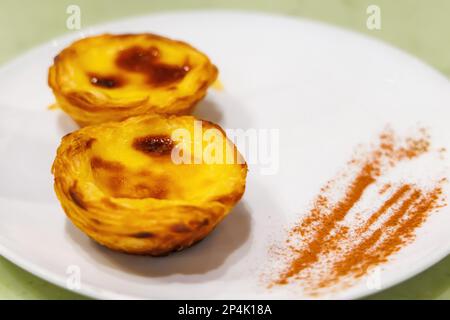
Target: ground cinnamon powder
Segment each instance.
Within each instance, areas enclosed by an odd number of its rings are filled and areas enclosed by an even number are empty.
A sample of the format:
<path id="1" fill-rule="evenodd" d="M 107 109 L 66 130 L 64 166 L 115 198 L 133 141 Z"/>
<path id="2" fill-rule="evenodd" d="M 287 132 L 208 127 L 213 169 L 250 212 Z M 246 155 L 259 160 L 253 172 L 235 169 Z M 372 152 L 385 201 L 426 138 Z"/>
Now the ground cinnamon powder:
<path id="1" fill-rule="evenodd" d="M 401 139 L 389 128 L 380 134 L 378 142 L 370 147 L 368 151 L 356 155 L 348 162 L 346 170 L 355 172 L 349 182 L 342 184 L 344 173 L 327 183 L 313 202 L 312 207 L 303 219 L 290 230 L 285 250 L 281 253 L 287 257 L 287 266 L 271 281 L 271 285 L 283 285 L 295 280 L 301 280 L 304 287 L 311 292 L 337 284 L 343 278 L 357 278 L 367 274 L 369 269 L 386 261 L 392 255 L 413 239 L 416 230 L 426 219 L 430 212 L 443 205 L 443 196 L 442 187 L 446 180 L 441 178 L 426 187 L 402 181 L 390 181 L 382 185 L 376 194 L 379 198 L 372 212 L 355 225 L 346 226 L 343 222 L 352 210 L 356 207 L 369 187 L 376 185 L 386 172 L 401 163 L 413 160 L 430 152 L 430 138 L 425 129 L 420 129 L 414 136 Z M 345 190 L 338 199 L 332 199 L 332 191 L 338 188 Z"/>

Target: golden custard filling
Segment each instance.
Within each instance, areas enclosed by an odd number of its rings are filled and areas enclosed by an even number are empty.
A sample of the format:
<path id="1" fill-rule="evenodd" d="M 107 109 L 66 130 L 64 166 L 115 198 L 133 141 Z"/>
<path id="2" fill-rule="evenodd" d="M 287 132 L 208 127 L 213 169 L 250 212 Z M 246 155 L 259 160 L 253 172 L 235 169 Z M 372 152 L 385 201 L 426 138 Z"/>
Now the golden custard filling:
<path id="1" fill-rule="evenodd" d="M 229 212 L 244 193 L 247 167 L 242 157 L 220 127 L 207 121 L 201 121 L 189 116 L 169 116 L 146 115 L 131 118 L 121 123 L 109 123 L 83 128 L 62 138 L 53 167 L 56 193 L 67 215 L 74 224 L 94 240 L 112 249 L 137 254 L 160 255 L 187 247 L 205 237 Z"/>
<path id="2" fill-rule="evenodd" d="M 207 56 L 186 43 L 151 34 L 114 35 L 106 34 L 76 41 L 55 57 L 54 62 L 49 71 L 49 84 L 55 95 L 58 105 L 82 126 L 110 121 L 122 120 L 132 116 L 149 113 L 176 114 L 187 114 L 197 102 L 204 97 L 209 86 L 216 80 L 218 72 Z"/>

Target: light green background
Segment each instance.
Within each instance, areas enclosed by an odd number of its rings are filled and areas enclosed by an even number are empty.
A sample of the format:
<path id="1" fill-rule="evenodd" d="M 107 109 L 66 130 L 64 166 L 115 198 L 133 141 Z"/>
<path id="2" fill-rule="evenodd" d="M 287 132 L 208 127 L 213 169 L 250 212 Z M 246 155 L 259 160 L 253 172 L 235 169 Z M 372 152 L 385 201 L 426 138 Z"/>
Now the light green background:
<path id="1" fill-rule="evenodd" d="M 446 75 L 450 77 L 450 0 L 281 0 L 219 0 L 214 1 L 194 0 L 128 0 L 124 1 L 106 0 L 0 0 L 0 63 L 4 63 L 25 50 L 59 35 L 69 32 L 66 28 L 66 7 L 71 4 L 78 4 L 81 8 L 83 27 L 97 23 L 127 16 L 138 15 L 160 11 L 201 8 L 227 8 L 273 12 L 290 15 L 307 17 L 359 31 L 381 39 L 417 56 Z M 79 299 L 83 297 L 54 286 L 29 274 L 0 257 L 0 298 L 7 299 Z M 373 296 L 370 298 L 393 299 L 450 299 L 450 256 L 441 262 L 411 280 Z M 371 31 L 366 28 L 366 7 L 371 4 L 377 5 L 381 8 L 382 18 L 382 30 Z"/>

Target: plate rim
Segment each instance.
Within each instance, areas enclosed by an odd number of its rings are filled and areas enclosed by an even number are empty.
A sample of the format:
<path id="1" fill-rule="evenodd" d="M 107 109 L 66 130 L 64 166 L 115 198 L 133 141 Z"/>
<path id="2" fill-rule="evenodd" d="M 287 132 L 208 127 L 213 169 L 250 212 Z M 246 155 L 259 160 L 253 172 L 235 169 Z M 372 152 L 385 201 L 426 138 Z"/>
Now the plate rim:
<path id="1" fill-rule="evenodd" d="M 235 15 L 271 18 L 311 24 L 316 27 L 324 28 L 331 31 L 338 31 L 356 39 L 368 41 L 402 55 L 411 61 L 414 61 L 450 85 L 450 81 L 447 76 L 418 57 L 412 54 L 370 35 L 337 25 L 300 16 L 251 10 L 221 9 L 187 9 L 185 10 L 165 10 L 115 19 L 88 26 L 78 31 L 68 33 L 52 38 L 45 42 L 24 51 L 13 58 L 7 60 L 0 65 L 0 76 L 10 69 L 14 69 L 21 61 L 26 60 L 36 52 L 46 49 L 54 43 L 61 44 L 79 39 L 82 34 L 91 35 L 118 24 L 125 23 L 131 23 L 140 19 L 151 18 L 158 16 L 170 16 L 196 14 L 211 15 Z M 102 289 L 96 286 L 84 282 L 80 288 L 68 288 L 64 277 L 34 263 L 30 262 L 25 258 L 5 246 L 4 241 L 0 241 L 0 255 L 22 269 L 46 281 L 66 290 L 88 297 L 99 299 L 147 299 L 158 300 L 165 299 L 150 295 L 144 298 L 139 296 L 121 294 L 109 289 Z M 446 250 L 434 252 L 426 261 L 404 271 L 386 284 L 380 289 L 372 288 L 358 293 L 348 294 L 338 299 L 357 299 L 364 298 L 376 293 L 384 291 L 413 277 L 418 275 L 432 266 L 443 260 L 450 255 L 450 242 Z"/>

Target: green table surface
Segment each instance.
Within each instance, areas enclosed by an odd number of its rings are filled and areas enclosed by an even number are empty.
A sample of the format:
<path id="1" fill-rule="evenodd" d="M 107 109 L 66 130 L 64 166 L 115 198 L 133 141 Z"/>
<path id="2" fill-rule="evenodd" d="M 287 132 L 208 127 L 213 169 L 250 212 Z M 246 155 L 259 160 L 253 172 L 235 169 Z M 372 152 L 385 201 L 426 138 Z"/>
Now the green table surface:
<path id="1" fill-rule="evenodd" d="M 131 0 L 123 1 L 99 0 L 0 0 L 0 37 L 1 41 L 0 64 L 6 63 L 10 59 L 30 48 L 62 34 L 70 32 L 66 27 L 66 9 L 68 5 L 75 4 L 80 6 L 82 27 L 129 16 L 146 14 L 170 10 L 220 8 L 262 11 L 309 18 L 355 30 L 383 40 L 418 57 L 444 74 L 450 77 L 450 42 L 448 37 L 450 29 L 450 0 L 267 0 L 216 0 L 212 1 L 200 0 Z M 84 299 L 84 297 L 55 286 L 32 275 L 0 257 L 0 299 Z M 450 256 L 439 263 L 408 281 L 369 297 L 373 299 L 450 299 Z M 366 9 L 370 4 L 378 5 L 381 10 L 382 26 L 381 30 L 368 30 L 366 26 Z"/>

